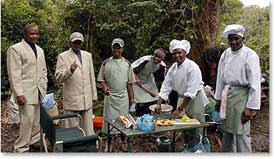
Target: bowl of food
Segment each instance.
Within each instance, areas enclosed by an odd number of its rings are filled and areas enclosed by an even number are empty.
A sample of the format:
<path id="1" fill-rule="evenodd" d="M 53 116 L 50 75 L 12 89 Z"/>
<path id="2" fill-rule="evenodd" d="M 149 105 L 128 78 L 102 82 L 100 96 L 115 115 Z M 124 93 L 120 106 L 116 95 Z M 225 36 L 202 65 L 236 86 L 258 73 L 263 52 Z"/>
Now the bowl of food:
<path id="1" fill-rule="evenodd" d="M 103 117 L 99 116 L 95 117 L 93 119 L 93 124 L 95 128 L 101 129 L 103 125 Z"/>
<path id="2" fill-rule="evenodd" d="M 160 114 L 156 113 L 157 104 L 149 106 L 149 108 L 152 112 L 152 114 L 155 118 L 159 117 L 165 119 L 169 118 L 171 115 L 173 108 L 171 105 L 165 104 L 161 104 L 161 112 L 159 113 Z"/>

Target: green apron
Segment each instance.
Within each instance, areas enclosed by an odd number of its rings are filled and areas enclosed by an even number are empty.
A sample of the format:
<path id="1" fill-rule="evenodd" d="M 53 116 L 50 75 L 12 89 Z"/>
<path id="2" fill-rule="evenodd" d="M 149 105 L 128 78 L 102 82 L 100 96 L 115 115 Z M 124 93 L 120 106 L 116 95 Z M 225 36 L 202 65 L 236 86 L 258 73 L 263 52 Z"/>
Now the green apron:
<path id="1" fill-rule="evenodd" d="M 160 64 L 156 64 L 151 60 L 152 61 L 148 61 L 143 68 L 137 75 L 140 80 L 142 85 L 149 90 L 155 93 L 156 93 L 156 97 L 152 97 L 150 94 L 140 87 L 135 83 L 133 85 L 134 94 L 135 102 L 138 103 L 145 103 L 154 101 L 158 100 L 158 88 L 157 88 L 153 74 L 155 72 L 159 69 Z"/>
<path id="2" fill-rule="evenodd" d="M 233 134 L 243 134 L 245 133 L 245 129 L 243 124 L 241 122 L 241 115 L 246 106 L 248 99 L 249 88 L 247 87 L 235 86 L 231 86 L 228 93 L 226 111 L 226 119 L 222 121 L 221 129 L 226 132 Z"/>
<path id="3" fill-rule="evenodd" d="M 195 98 L 190 101 L 186 107 L 185 110 L 186 115 L 193 119 L 196 119 L 200 121 L 201 122 L 205 122 L 204 111 L 205 113 L 205 107 L 209 102 L 205 93 L 203 89 L 201 89 L 197 94 Z M 197 129 L 193 129 L 184 131 L 185 134 L 187 135 L 185 141 L 189 148 L 193 148 L 194 146 L 194 145 L 198 144 L 200 140 L 200 136 L 204 135 L 203 134 L 203 128 L 195 128 Z M 184 98 L 183 98 L 179 96 L 179 97 L 177 105 L 178 108 L 181 104 Z"/>
<path id="4" fill-rule="evenodd" d="M 207 97 L 204 91 L 203 90 L 199 90 L 195 98 L 190 101 L 186 107 L 185 110 L 186 115 L 190 117 L 190 118 L 197 119 L 201 122 L 204 122 L 205 120 L 204 115 L 205 111 L 205 107 L 209 102 Z M 183 98 L 179 96 L 178 103 L 177 101 L 177 106 L 178 108 L 181 104 L 184 98 Z"/>
<path id="5" fill-rule="evenodd" d="M 124 115 L 128 114 L 129 108 L 129 101 L 127 88 L 127 84 L 129 80 L 129 63 L 125 61 L 127 60 L 121 59 L 110 59 L 105 65 L 103 74 L 108 87 L 110 88 L 110 94 L 104 98 L 104 107 L 103 114 L 104 118 L 108 119 L 113 120 L 117 119 L 120 115 Z M 103 132 L 107 132 L 107 123 L 104 122 L 104 124 L 102 130 Z"/>
<path id="6" fill-rule="evenodd" d="M 196 97 L 189 102 L 185 109 L 185 112 L 187 116 L 193 119 L 196 119 L 200 121 L 201 122 L 205 122 L 205 118 L 204 115 L 205 111 L 205 107 L 209 102 L 207 97 L 203 89 L 202 89 L 197 93 Z M 198 128 L 195 130 L 191 130 L 187 132 L 187 134 L 191 134 L 191 136 L 195 136 L 198 137 L 198 136 L 203 134 L 203 128 Z M 180 95 L 177 103 L 177 107 L 179 107 L 181 104 L 184 98 L 183 99 Z"/>

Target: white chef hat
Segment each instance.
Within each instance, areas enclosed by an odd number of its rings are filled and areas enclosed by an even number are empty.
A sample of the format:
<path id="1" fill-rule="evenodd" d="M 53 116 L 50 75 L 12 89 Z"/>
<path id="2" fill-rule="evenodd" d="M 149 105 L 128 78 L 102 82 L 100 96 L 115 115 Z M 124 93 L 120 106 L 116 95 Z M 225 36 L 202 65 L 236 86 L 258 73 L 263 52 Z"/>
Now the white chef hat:
<path id="1" fill-rule="evenodd" d="M 173 50 L 178 49 L 182 49 L 186 51 L 186 56 L 190 51 L 190 46 L 191 48 L 190 43 L 190 42 L 186 40 L 179 40 L 173 39 L 170 43 L 170 45 L 169 50 L 172 54 Z"/>
<path id="2" fill-rule="evenodd" d="M 223 34 L 224 37 L 228 37 L 228 35 L 232 34 L 236 34 L 242 37 L 244 37 L 245 28 L 241 25 L 237 24 L 230 24 L 232 25 L 228 25 L 226 26 L 224 31 Z"/>

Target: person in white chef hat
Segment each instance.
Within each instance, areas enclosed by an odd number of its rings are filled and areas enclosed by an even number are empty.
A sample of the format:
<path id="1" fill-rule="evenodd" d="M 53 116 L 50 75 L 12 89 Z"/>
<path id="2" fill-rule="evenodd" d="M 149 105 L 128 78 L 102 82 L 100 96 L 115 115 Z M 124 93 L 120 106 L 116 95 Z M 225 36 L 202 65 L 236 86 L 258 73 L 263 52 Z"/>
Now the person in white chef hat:
<path id="1" fill-rule="evenodd" d="M 260 110 L 261 92 L 261 87 L 260 83 L 261 75 L 259 58 L 255 51 L 244 45 L 244 38 L 245 28 L 241 25 L 237 24 L 227 25 L 223 33 L 223 34 L 227 39 L 230 47 L 224 51 L 219 61 L 217 78 L 215 96 L 217 100 L 216 108 L 220 113 L 220 117 L 222 121 L 222 125 L 221 127 L 223 131 L 222 148 L 223 152 L 252 152 L 250 132 L 250 120 L 256 115 L 256 111 Z"/>
<path id="2" fill-rule="evenodd" d="M 203 89 L 203 84 L 201 71 L 198 65 L 193 61 L 187 58 L 186 56 L 190 51 L 191 46 L 188 40 L 177 40 L 175 39 L 170 42 L 169 50 L 173 55 L 176 62 L 171 66 L 166 75 L 159 94 L 159 98 L 157 106 L 157 111 L 161 112 L 161 104 L 163 101 L 168 101 L 168 96 L 172 90 L 176 91 L 179 97 L 177 104 L 177 110 L 172 113 L 172 118 L 180 118 L 184 113 L 191 118 L 197 119 L 201 122 L 205 121 L 204 117 L 205 107 L 209 102 L 205 93 Z M 192 147 L 199 142 L 199 136 L 202 135 L 202 128 L 195 130 L 192 134 L 190 145 Z"/>

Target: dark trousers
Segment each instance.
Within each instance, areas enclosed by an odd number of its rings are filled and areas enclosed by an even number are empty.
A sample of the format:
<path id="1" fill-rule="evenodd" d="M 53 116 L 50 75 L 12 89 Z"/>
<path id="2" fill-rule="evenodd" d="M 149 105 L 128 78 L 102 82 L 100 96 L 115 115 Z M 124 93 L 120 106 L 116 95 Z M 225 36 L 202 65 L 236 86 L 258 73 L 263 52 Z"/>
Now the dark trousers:
<path id="1" fill-rule="evenodd" d="M 145 114 L 151 114 L 151 109 L 150 111 L 149 106 L 153 105 L 157 103 L 157 101 L 151 101 L 153 102 L 141 103 L 137 103 L 136 106 L 136 116 L 143 116 Z"/>
<path id="2" fill-rule="evenodd" d="M 169 102 L 170 100 L 169 105 L 171 105 L 173 108 L 172 112 L 174 112 L 177 108 L 178 94 L 176 91 L 172 90 L 169 96 Z"/>

